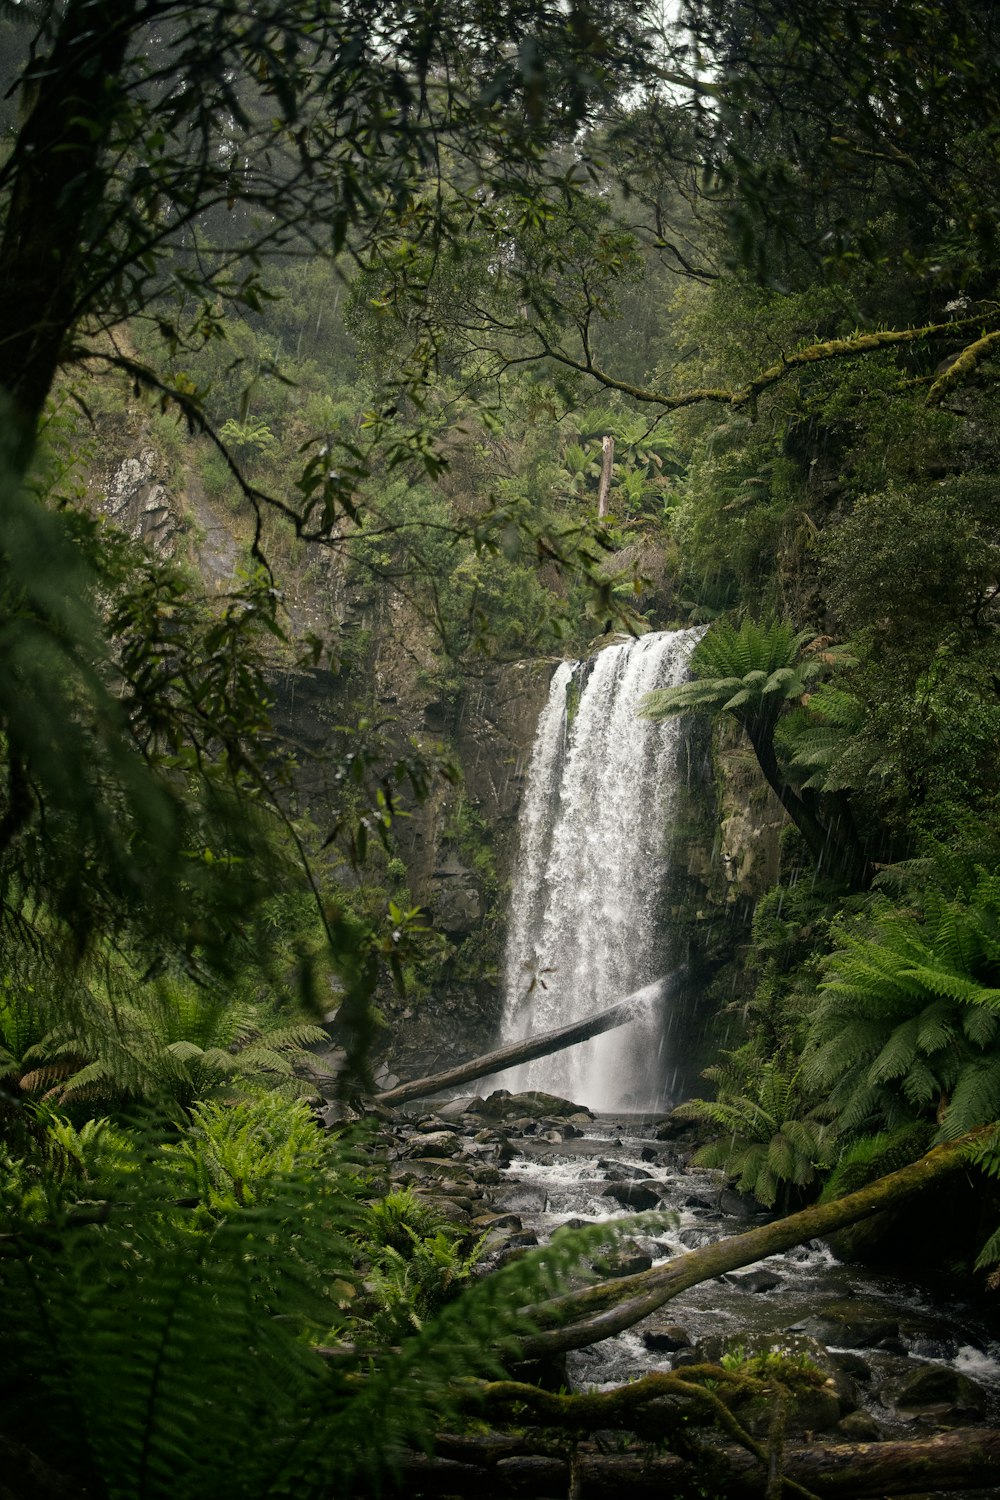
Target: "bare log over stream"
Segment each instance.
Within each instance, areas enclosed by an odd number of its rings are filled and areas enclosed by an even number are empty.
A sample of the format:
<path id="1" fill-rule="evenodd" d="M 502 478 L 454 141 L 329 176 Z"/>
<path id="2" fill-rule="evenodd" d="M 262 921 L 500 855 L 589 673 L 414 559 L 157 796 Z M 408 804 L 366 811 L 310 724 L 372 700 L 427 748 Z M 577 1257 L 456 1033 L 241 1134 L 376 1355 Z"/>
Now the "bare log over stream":
<path id="1" fill-rule="evenodd" d="M 611 1007 L 582 1021 L 514 1042 L 460 1065 L 395 1087 L 376 1096 L 378 1105 L 396 1106 L 503 1070 L 553 1053 L 628 1023 L 641 1015 L 654 1003 L 669 996 L 672 982 L 665 978 L 634 992 Z"/>
<path id="2" fill-rule="evenodd" d="M 705 1468 L 674 1455 L 604 1454 L 580 1447 L 572 1459 L 569 1454 L 526 1452 L 526 1440 L 492 1435 L 477 1438 L 441 1438 L 436 1456 L 406 1455 L 398 1465 L 396 1494 L 473 1496 L 477 1500 L 513 1496 L 579 1495 L 580 1500 L 618 1500 L 619 1496 L 652 1497 L 704 1493 L 704 1479 L 709 1475 L 716 1493 L 730 1500 L 764 1500 L 768 1492 L 768 1471 L 750 1453 L 727 1444 L 712 1449 Z M 823 1500 L 872 1500 L 877 1497 L 992 1487 L 1000 1481 L 1000 1431 L 968 1427 L 917 1441 L 787 1444 L 782 1457 L 782 1475 Z"/>
<path id="3" fill-rule="evenodd" d="M 775 1221 L 688 1252 L 650 1270 L 571 1292 L 526 1310 L 537 1323 L 559 1323 L 524 1339 L 522 1347 L 526 1359 L 587 1346 L 627 1329 L 682 1292 L 698 1284 L 862 1220 L 898 1204 L 966 1164 L 970 1145 L 996 1127 L 986 1125 L 952 1142 L 938 1146 L 917 1161 L 836 1200 L 815 1205 Z"/>

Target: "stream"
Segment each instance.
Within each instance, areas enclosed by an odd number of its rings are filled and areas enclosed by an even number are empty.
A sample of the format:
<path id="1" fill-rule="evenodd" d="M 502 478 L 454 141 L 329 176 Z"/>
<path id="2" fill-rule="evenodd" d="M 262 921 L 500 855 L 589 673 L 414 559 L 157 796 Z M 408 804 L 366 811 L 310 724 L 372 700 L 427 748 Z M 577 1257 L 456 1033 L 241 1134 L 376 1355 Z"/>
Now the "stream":
<path id="1" fill-rule="evenodd" d="M 839 1261 L 825 1244 L 812 1242 L 688 1290 L 635 1329 L 568 1356 L 568 1375 L 573 1388 L 599 1388 L 724 1353 L 775 1348 L 827 1356 L 845 1392 L 846 1432 L 855 1437 L 912 1436 L 972 1421 L 1000 1422 L 1000 1329 L 986 1309 L 955 1293 L 947 1278 L 918 1281 Z M 691 1167 L 675 1143 L 657 1138 L 655 1118 L 604 1115 L 576 1125 L 554 1120 L 519 1122 L 517 1134 L 506 1126 L 507 1152 L 514 1152 L 491 1196 L 498 1211 L 517 1214 L 525 1232 L 543 1242 L 561 1225 L 601 1222 L 632 1211 L 607 1193 L 610 1184 L 643 1183 L 672 1221 L 651 1236 L 635 1235 L 618 1251 L 623 1275 L 762 1222 L 738 1195 L 723 1190 L 721 1173 Z"/>

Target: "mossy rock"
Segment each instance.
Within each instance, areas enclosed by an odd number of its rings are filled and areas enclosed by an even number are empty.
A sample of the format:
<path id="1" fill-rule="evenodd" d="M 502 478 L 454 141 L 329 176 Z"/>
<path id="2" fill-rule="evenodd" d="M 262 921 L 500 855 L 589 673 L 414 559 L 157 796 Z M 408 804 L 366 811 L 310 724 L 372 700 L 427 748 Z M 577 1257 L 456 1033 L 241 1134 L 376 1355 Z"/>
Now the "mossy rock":
<path id="1" fill-rule="evenodd" d="M 548 1116 L 559 1119 L 580 1115 L 593 1119 L 592 1114 L 583 1106 L 540 1091 L 529 1091 L 514 1095 L 506 1090 L 496 1090 L 477 1106 L 475 1112 L 485 1119 L 507 1121 L 525 1119 L 536 1121 Z"/>

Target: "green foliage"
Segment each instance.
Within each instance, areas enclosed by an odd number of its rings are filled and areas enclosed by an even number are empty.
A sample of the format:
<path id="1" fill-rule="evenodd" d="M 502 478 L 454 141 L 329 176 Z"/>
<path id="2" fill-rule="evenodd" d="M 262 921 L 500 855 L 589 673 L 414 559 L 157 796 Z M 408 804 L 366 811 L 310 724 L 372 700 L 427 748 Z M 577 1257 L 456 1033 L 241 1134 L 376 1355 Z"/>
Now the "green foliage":
<path id="1" fill-rule="evenodd" d="M 308 1425 L 312 1403 L 330 1378 L 308 1342 L 339 1317 L 330 1289 L 351 1273 L 344 1232 L 352 1212 L 324 1143 L 302 1155 L 301 1115 L 279 1144 L 274 1105 L 243 1106 L 245 1117 L 235 1131 L 203 1111 L 199 1125 L 176 1146 L 137 1135 L 98 1182 L 64 1178 L 64 1208 L 56 1218 L 40 1224 L 16 1179 L 5 1206 L 9 1234 L 0 1268 L 6 1298 L 18 1308 L 3 1334 L 5 1430 L 101 1496 L 262 1494 L 289 1460 Z M 265 1139 L 254 1147 L 258 1125 Z"/>
<path id="2" fill-rule="evenodd" d="M 863 1187 L 869 1183 L 916 1160 L 930 1148 L 933 1134 L 932 1128 L 926 1123 L 918 1122 L 904 1125 L 894 1130 L 859 1137 L 844 1146 L 831 1173 L 824 1184 L 821 1201 L 831 1201 Z"/>
<path id="3" fill-rule="evenodd" d="M 779 1202 L 786 1208 L 796 1192 L 813 1186 L 818 1171 L 831 1163 L 834 1133 L 807 1098 L 799 1069 L 781 1057 L 765 1059 L 749 1044 L 733 1052 L 723 1052 L 721 1061 L 702 1075 L 716 1086 L 716 1100 L 693 1099 L 677 1107 L 676 1116 L 703 1121 L 719 1132 L 719 1137 L 697 1151 L 695 1161 L 700 1165 L 722 1168 L 742 1192 L 753 1194 L 767 1208 Z"/>
<path id="4" fill-rule="evenodd" d="M 805 1351 L 792 1352 L 779 1347 L 756 1353 L 748 1354 L 742 1344 L 723 1352 L 719 1362 L 722 1368 L 732 1373 L 760 1379 L 775 1379 L 791 1385 L 806 1383 L 813 1385 L 822 1384 L 827 1377 L 824 1371 L 813 1362 Z"/>
<path id="5" fill-rule="evenodd" d="M 742 724 L 774 725 L 785 702 L 801 697 L 810 681 L 831 662 L 829 651 L 808 653 L 803 650 L 813 638 L 811 631 L 796 632 L 787 621 L 756 622 L 746 618 L 738 626 L 724 619 L 712 625 L 696 646 L 690 665 L 692 680 L 673 688 L 648 693 L 642 711 L 646 717 L 662 718 L 693 709 L 730 713 Z"/>
<path id="6" fill-rule="evenodd" d="M 843 930 L 841 946 L 826 960 L 823 996 L 810 1029 L 808 1074 L 814 1086 L 828 1089 L 843 1130 L 868 1133 L 883 1126 L 893 1130 L 913 1122 L 937 1122 L 939 1139 L 952 1139 L 1000 1114 L 1000 1054 L 997 1049 L 1000 1006 L 1000 887 L 995 876 L 980 872 L 973 888 L 950 896 L 931 890 L 924 895 L 919 910 L 880 901 L 869 918 Z"/>
<path id="7" fill-rule="evenodd" d="M 264 457 L 272 454 L 277 450 L 278 444 L 276 438 L 266 422 L 248 416 L 245 421 L 239 422 L 230 418 L 220 430 L 219 435 L 223 442 L 230 446 L 237 456 L 243 459 Z"/>
<path id="8" fill-rule="evenodd" d="M 449 1383 L 467 1374 L 496 1372 L 499 1347 L 513 1348 L 527 1324 L 517 1309 L 552 1291 L 609 1228 L 567 1237 L 477 1283 L 410 1334 L 398 1352 L 353 1350 L 368 1325 L 353 1322 L 358 1290 L 355 1247 L 376 1219 L 358 1200 L 358 1147 L 322 1136 L 303 1105 L 263 1095 L 234 1106 L 202 1104 L 179 1135 L 163 1140 L 153 1131 L 114 1132 L 100 1121 L 75 1131 L 63 1121 L 50 1122 L 51 1162 L 6 1159 L 2 1185 L 5 1234 L 0 1258 L 0 1283 L 8 1312 L 0 1338 L 3 1434 L 39 1453 L 69 1481 L 100 1497 L 250 1497 L 347 1493 L 360 1472 L 381 1473 L 403 1441 L 423 1441 L 434 1419 L 450 1409 Z M 470 1255 L 439 1233 L 411 1237 L 425 1307 L 467 1277 Z M 341 1351 L 318 1352 L 331 1338 L 347 1340 Z M 415 1209 L 398 1205 L 398 1218 L 414 1219 Z"/>
<path id="9" fill-rule="evenodd" d="M 456 1295 L 462 1284 L 470 1279 L 483 1249 L 484 1235 L 467 1249 L 463 1245 L 464 1235 L 443 1224 L 432 1233 L 409 1228 L 408 1243 L 401 1249 L 388 1243 L 372 1254 L 370 1270 L 366 1285 L 375 1304 L 370 1325 L 381 1340 L 392 1343 L 414 1329 L 421 1330 L 431 1315 Z"/>
<path id="10" fill-rule="evenodd" d="M 801 788 L 832 792 L 850 790 L 857 779 L 847 762 L 855 753 L 856 738 L 864 723 L 862 705 L 854 694 L 831 683 L 819 683 L 808 695 L 804 705 L 783 718 L 776 733 L 776 743 Z"/>

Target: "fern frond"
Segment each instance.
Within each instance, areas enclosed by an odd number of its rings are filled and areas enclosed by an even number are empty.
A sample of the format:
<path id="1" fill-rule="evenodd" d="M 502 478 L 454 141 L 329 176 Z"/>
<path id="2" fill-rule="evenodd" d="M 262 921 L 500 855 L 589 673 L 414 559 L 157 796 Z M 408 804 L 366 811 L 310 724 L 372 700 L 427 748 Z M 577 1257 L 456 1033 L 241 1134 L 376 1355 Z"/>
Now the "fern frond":
<path id="1" fill-rule="evenodd" d="M 1000 1260 L 1000 1227 L 997 1228 L 984 1244 L 976 1258 L 975 1265 L 976 1270 L 983 1270 L 996 1265 Z"/>
<path id="2" fill-rule="evenodd" d="M 1000 1117 L 1000 1056 L 994 1056 L 969 1063 L 962 1069 L 938 1134 L 940 1140 L 954 1140 L 976 1126 L 988 1123 Z"/>

